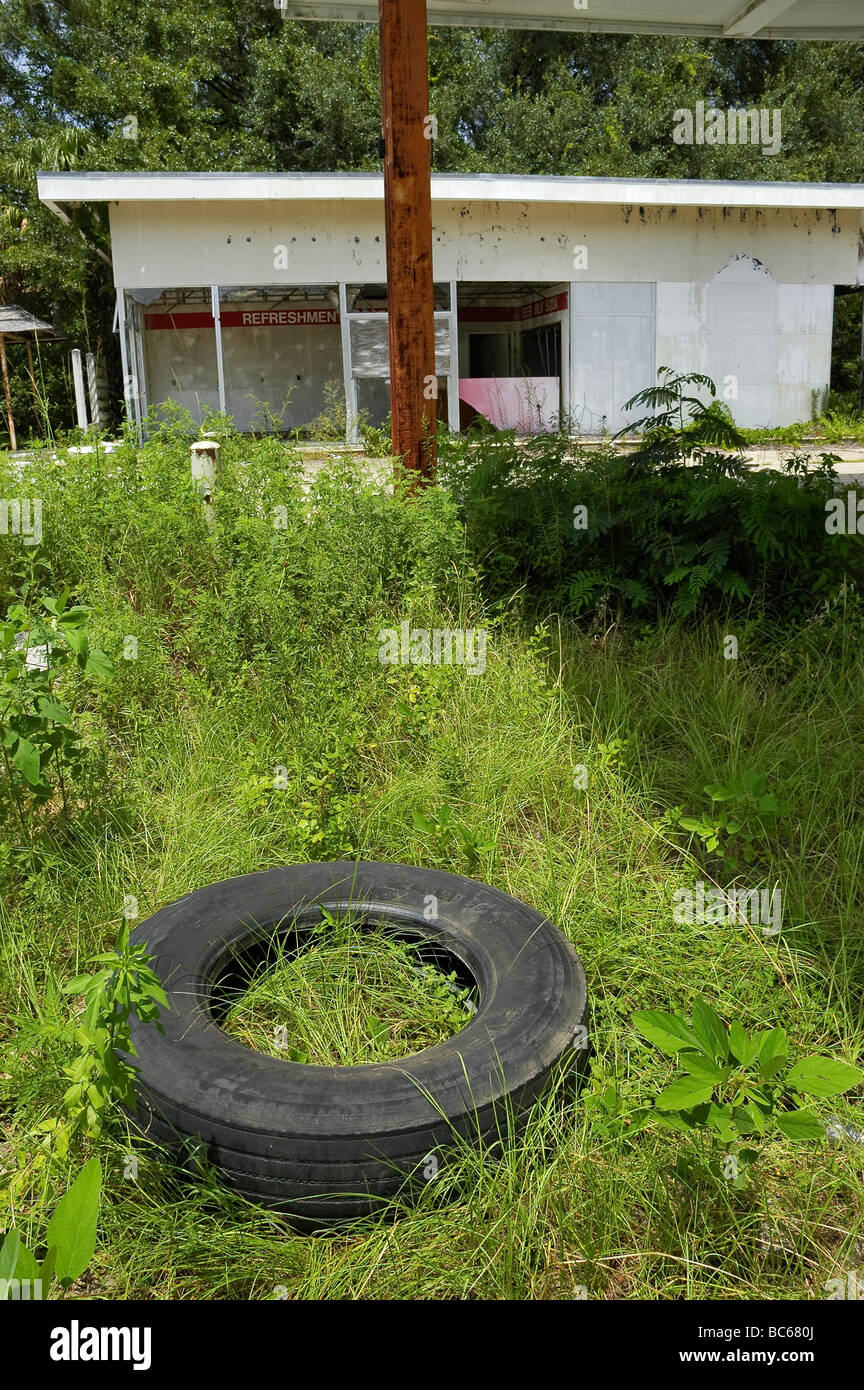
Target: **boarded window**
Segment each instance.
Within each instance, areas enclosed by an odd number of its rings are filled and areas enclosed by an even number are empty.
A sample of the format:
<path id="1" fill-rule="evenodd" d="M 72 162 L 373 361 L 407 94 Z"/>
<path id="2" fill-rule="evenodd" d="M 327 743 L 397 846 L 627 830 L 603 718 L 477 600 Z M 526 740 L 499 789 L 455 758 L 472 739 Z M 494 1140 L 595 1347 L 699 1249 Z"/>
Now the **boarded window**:
<path id="1" fill-rule="evenodd" d="M 389 358 L 388 323 L 386 313 L 371 319 L 349 317 L 351 340 L 352 373 L 355 378 L 386 378 L 390 376 Z M 449 320 L 435 318 L 435 332 L 436 374 L 446 376 L 450 369 L 450 335 Z"/>

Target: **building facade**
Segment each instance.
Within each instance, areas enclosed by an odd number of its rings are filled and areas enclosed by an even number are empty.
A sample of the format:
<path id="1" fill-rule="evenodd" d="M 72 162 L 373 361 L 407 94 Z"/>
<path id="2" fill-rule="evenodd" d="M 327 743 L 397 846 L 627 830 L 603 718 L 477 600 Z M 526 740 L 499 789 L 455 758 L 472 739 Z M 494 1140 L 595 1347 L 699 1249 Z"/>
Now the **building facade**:
<path id="1" fill-rule="evenodd" d="M 709 374 L 741 427 L 771 427 L 809 419 L 830 378 L 834 288 L 864 283 L 864 185 L 434 175 L 433 232 L 439 415 L 457 430 L 478 413 L 500 426 L 534 433 L 567 424 L 574 433 L 595 434 L 627 425 L 626 401 L 666 367 Z M 382 177 L 374 174 L 63 174 L 39 175 L 39 196 L 61 216 L 83 201 L 108 203 L 128 413 L 143 427 L 149 407 L 174 399 L 200 419 L 204 408 L 229 412 L 240 429 L 307 429 L 337 396 L 345 401 L 348 439 L 356 441 L 361 418 L 379 424 L 388 410 L 387 300 Z"/>

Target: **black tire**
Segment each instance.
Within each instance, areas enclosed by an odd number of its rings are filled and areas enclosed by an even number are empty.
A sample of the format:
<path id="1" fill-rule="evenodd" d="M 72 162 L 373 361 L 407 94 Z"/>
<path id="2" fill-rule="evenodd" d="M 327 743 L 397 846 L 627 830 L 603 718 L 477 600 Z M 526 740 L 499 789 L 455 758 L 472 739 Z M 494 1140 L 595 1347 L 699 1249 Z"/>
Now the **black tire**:
<path id="1" fill-rule="evenodd" d="M 521 902 L 480 882 L 434 870 L 384 863 L 338 862 L 289 866 L 235 878 L 192 893 L 134 928 L 133 943 L 146 943 L 169 999 L 161 1034 L 153 1023 L 133 1022 L 132 1037 L 137 1053 L 139 1108 L 135 1123 L 151 1138 L 172 1147 L 185 1138 L 202 1141 L 210 1161 L 238 1193 L 316 1224 L 368 1214 L 425 1177 L 445 1158 L 457 1135 L 494 1143 L 508 1117 L 522 1115 L 566 1058 L 578 1063 L 585 1054 L 587 991 L 582 963 L 562 934 L 542 915 Z M 480 1003 L 465 1028 L 442 1043 L 395 1062 L 347 1067 L 305 1065 L 258 1053 L 233 1040 L 219 1027 L 215 1010 L 219 984 L 237 961 L 279 934 L 321 921 L 320 907 L 398 926 L 421 941 L 420 954 L 444 950 L 477 982 Z M 437 899 L 437 920 L 426 920 L 431 896 Z"/>

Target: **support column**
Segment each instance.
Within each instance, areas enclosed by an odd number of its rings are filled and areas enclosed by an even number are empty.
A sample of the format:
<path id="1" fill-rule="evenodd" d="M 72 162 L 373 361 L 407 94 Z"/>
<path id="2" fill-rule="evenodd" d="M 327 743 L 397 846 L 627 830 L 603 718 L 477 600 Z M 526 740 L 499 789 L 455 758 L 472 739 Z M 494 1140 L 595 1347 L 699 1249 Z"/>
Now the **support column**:
<path id="1" fill-rule="evenodd" d="M 137 405 L 137 379 L 130 371 L 130 365 L 128 345 L 125 291 L 122 287 L 116 290 L 117 298 L 117 323 L 120 341 L 121 361 L 123 377 L 124 400 L 128 419 L 134 422 L 139 443 L 141 442 L 141 430 Z"/>
<path id="2" fill-rule="evenodd" d="M 146 424 L 148 412 L 147 377 L 144 344 L 144 313 L 141 305 L 136 302 L 133 310 L 132 333 L 136 370 L 138 412 L 143 432 L 146 433 Z"/>
<path id="3" fill-rule="evenodd" d="M 572 295 L 572 288 L 568 293 L 568 311 L 562 318 L 560 323 L 561 345 L 560 380 L 560 409 L 559 428 L 562 432 L 566 428 L 569 434 L 571 430 L 570 420 L 571 380 L 571 335 L 570 302 Z"/>
<path id="4" fill-rule="evenodd" d="M 460 378 L 457 296 L 457 281 L 450 281 L 450 370 L 448 376 L 448 403 L 449 429 L 452 434 L 458 432 L 460 424 L 460 406 L 459 383 Z"/>
<path id="5" fill-rule="evenodd" d="M 217 367 L 219 407 L 221 413 L 226 413 L 226 400 L 221 328 L 221 319 L 219 295 L 219 288 L 216 284 L 211 289 L 211 300 L 212 316 L 214 320 Z"/>
<path id="6" fill-rule="evenodd" d="M 346 443 L 355 444 L 359 442 L 359 435 L 357 419 L 357 401 L 356 384 L 353 374 L 351 340 L 346 287 L 344 281 L 338 285 L 340 325 L 343 367 L 343 376 L 346 412 Z"/>
<path id="7" fill-rule="evenodd" d="M 426 0 L 379 0 L 382 107 L 382 132 L 384 144 L 385 206 L 388 282 L 388 306 L 393 452 L 417 472 L 419 485 L 433 480 L 437 418 L 436 401 L 425 396 L 435 380 L 434 311 L 431 205 L 431 144 L 427 122 L 429 103 Z"/>
<path id="8" fill-rule="evenodd" d="M 568 409 L 573 416 L 577 397 L 576 390 L 576 360 L 575 349 L 577 329 L 576 302 L 576 291 L 582 282 L 570 282 L 568 289 L 568 369 L 569 375 L 568 398 Z M 571 433 L 574 427 L 571 423 Z"/>

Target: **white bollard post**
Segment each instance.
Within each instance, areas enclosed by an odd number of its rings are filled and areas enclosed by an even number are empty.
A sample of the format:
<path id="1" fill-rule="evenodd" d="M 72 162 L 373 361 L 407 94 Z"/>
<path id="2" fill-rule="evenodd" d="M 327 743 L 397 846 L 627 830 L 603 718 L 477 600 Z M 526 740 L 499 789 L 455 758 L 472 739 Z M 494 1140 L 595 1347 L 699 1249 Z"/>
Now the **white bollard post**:
<path id="1" fill-rule="evenodd" d="M 220 470 L 220 444 L 212 439 L 193 442 L 190 448 L 190 463 L 192 476 L 197 482 L 203 505 L 206 519 L 212 524 L 213 520 L 213 498 L 216 476 Z"/>
<path id="2" fill-rule="evenodd" d="M 99 398 L 95 355 L 89 351 L 86 356 L 87 391 L 89 398 L 91 422 L 98 427 L 101 423 L 101 411 Z"/>
<path id="3" fill-rule="evenodd" d="M 81 349 L 72 349 L 71 357 L 78 427 L 85 432 L 88 427 L 88 420 Z"/>

